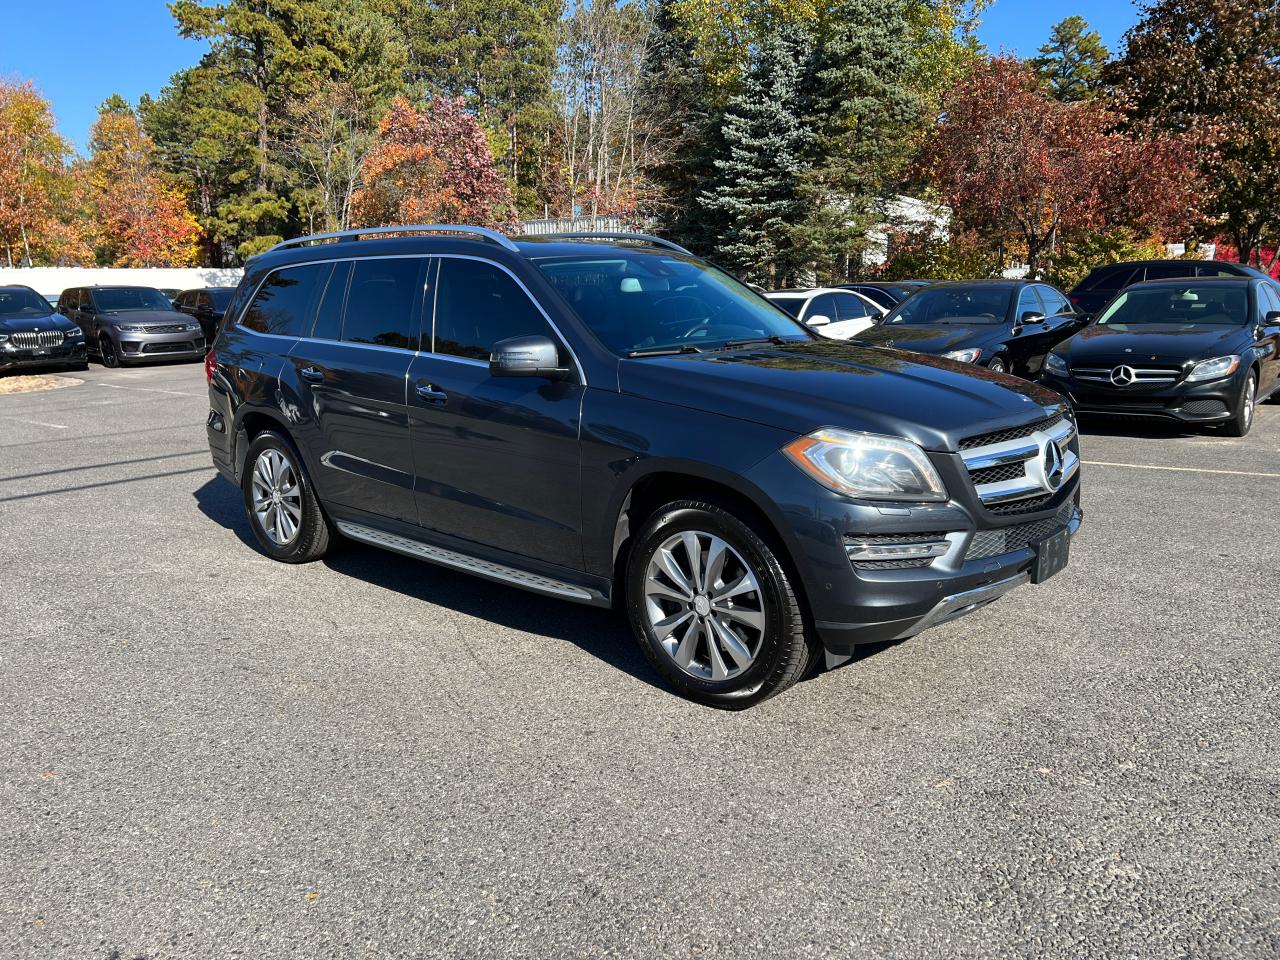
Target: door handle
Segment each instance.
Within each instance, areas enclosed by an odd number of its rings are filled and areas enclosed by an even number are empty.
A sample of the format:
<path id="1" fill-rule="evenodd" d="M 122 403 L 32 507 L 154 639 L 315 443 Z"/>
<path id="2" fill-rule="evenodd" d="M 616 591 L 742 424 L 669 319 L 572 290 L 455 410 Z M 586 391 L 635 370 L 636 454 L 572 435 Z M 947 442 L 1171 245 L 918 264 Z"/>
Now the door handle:
<path id="1" fill-rule="evenodd" d="M 309 366 L 301 369 L 299 374 L 306 380 L 315 383 L 323 382 L 325 378 L 325 374 L 323 370 L 313 366 Z"/>
<path id="2" fill-rule="evenodd" d="M 429 402 L 438 404 L 446 401 L 448 396 L 446 392 L 438 389 L 433 384 L 425 383 L 416 386 L 416 391 L 419 397 Z"/>

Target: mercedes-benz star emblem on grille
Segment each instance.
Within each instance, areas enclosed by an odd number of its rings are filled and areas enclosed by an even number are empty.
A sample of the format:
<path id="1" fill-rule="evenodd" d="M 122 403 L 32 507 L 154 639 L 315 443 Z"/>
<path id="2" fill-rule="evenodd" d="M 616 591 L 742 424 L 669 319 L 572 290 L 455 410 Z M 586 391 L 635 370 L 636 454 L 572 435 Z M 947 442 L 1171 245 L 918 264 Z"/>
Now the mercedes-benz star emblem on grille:
<path id="1" fill-rule="evenodd" d="M 1121 365 L 1114 368 L 1110 374 L 1110 379 L 1113 384 L 1117 386 L 1128 386 L 1135 382 L 1137 378 L 1135 371 L 1130 367 L 1126 365 Z"/>
<path id="2" fill-rule="evenodd" d="M 1056 492 L 1061 486 L 1064 478 L 1065 468 L 1062 455 L 1057 443 L 1051 441 L 1045 445 L 1043 457 L 1043 466 L 1046 485 L 1050 490 Z"/>

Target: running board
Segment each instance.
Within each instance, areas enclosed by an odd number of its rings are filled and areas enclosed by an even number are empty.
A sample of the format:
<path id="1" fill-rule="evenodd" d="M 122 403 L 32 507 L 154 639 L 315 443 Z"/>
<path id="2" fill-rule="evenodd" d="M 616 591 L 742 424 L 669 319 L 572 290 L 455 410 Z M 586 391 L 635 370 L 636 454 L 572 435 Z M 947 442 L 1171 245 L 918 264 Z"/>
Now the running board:
<path id="1" fill-rule="evenodd" d="M 342 534 L 352 539 L 391 550 L 412 557 L 455 569 L 491 580 L 516 586 L 527 590 L 582 602 L 601 603 L 605 598 L 596 591 L 555 579 L 482 559 L 348 521 L 336 519 L 335 524 Z"/>

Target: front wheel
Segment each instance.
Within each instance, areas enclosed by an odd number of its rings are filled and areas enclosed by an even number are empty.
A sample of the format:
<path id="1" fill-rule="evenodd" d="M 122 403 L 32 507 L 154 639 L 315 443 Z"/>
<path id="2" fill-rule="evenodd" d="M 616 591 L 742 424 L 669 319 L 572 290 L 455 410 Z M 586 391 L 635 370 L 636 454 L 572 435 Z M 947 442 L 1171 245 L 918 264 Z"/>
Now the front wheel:
<path id="1" fill-rule="evenodd" d="M 1237 437 L 1243 437 L 1248 434 L 1252 426 L 1256 405 L 1257 383 L 1256 374 L 1251 371 L 1247 377 L 1235 405 L 1235 415 L 1224 424 L 1224 431 L 1228 436 Z"/>
<path id="2" fill-rule="evenodd" d="M 991 371 L 999 373 L 1009 373 L 1007 361 L 1002 357 L 997 356 L 990 361 L 988 367 Z"/>
<path id="3" fill-rule="evenodd" d="M 748 525 L 717 505 L 699 501 L 679 501 L 663 507 L 649 521 L 636 539 L 628 564 L 626 589 L 628 614 L 638 642 L 652 664 L 674 689 L 691 699 L 721 708 L 740 709 L 753 705 L 795 684 L 816 662 L 820 649 L 806 628 L 798 599 L 788 574 L 771 548 Z"/>
<path id="4" fill-rule="evenodd" d="M 278 433 L 266 431 L 254 438 L 247 455 L 245 473 L 241 481 L 245 506 L 255 536 L 265 552 L 274 559 L 288 563 L 302 563 L 317 560 L 328 552 L 333 534 L 298 455 L 291 443 Z"/>
<path id="5" fill-rule="evenodd" d="M 103 366 L 109 368 L 118 368 L 120 365 L 120 360 L 114 343 L 109 336 L 102 334 L 99 339 L 99 353 Z"/>

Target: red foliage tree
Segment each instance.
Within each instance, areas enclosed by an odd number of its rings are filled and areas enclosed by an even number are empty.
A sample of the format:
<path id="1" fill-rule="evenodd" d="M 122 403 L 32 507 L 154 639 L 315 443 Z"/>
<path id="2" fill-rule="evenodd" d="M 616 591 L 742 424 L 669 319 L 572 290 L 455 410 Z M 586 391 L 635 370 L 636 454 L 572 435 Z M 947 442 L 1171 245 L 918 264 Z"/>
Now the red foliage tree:
<path id="1" fill-rule="evenodd" d="M 1185 228 L 1199 206 L 1200 188 L 1193 146 L 1178 137 L 1122 128 L 1124 116 L 1100 102 L 1064 104 L 1040 91 L 1031 69 L 1014 59 L 1002 57 L 980 61 L 947 99 L 944 115 L 924 145 L 918 173 L 936 184 L 963 224 L 1004 240 L 1013 237 L 1023 249 L 1032 274 L 1038 274 L 1043 258 L 1062 233 L 1122 226 L 1146 233 L 1169 234 Z"/>
<path id="2" fill-rule="evenodd" d="M 363 187 L 352 197 L 353 220 L 364 227 L 425 222 L 459 222 L 499 228 L 515 225 L 514 208 L 510 189 L 498 172 L 485 134 L 475 117 L 465 110 L 461 99 L 434 98 L 420 111 L 403 97 L 397 98 L 380 124 L 378 141 L 362 165 Z"/>

